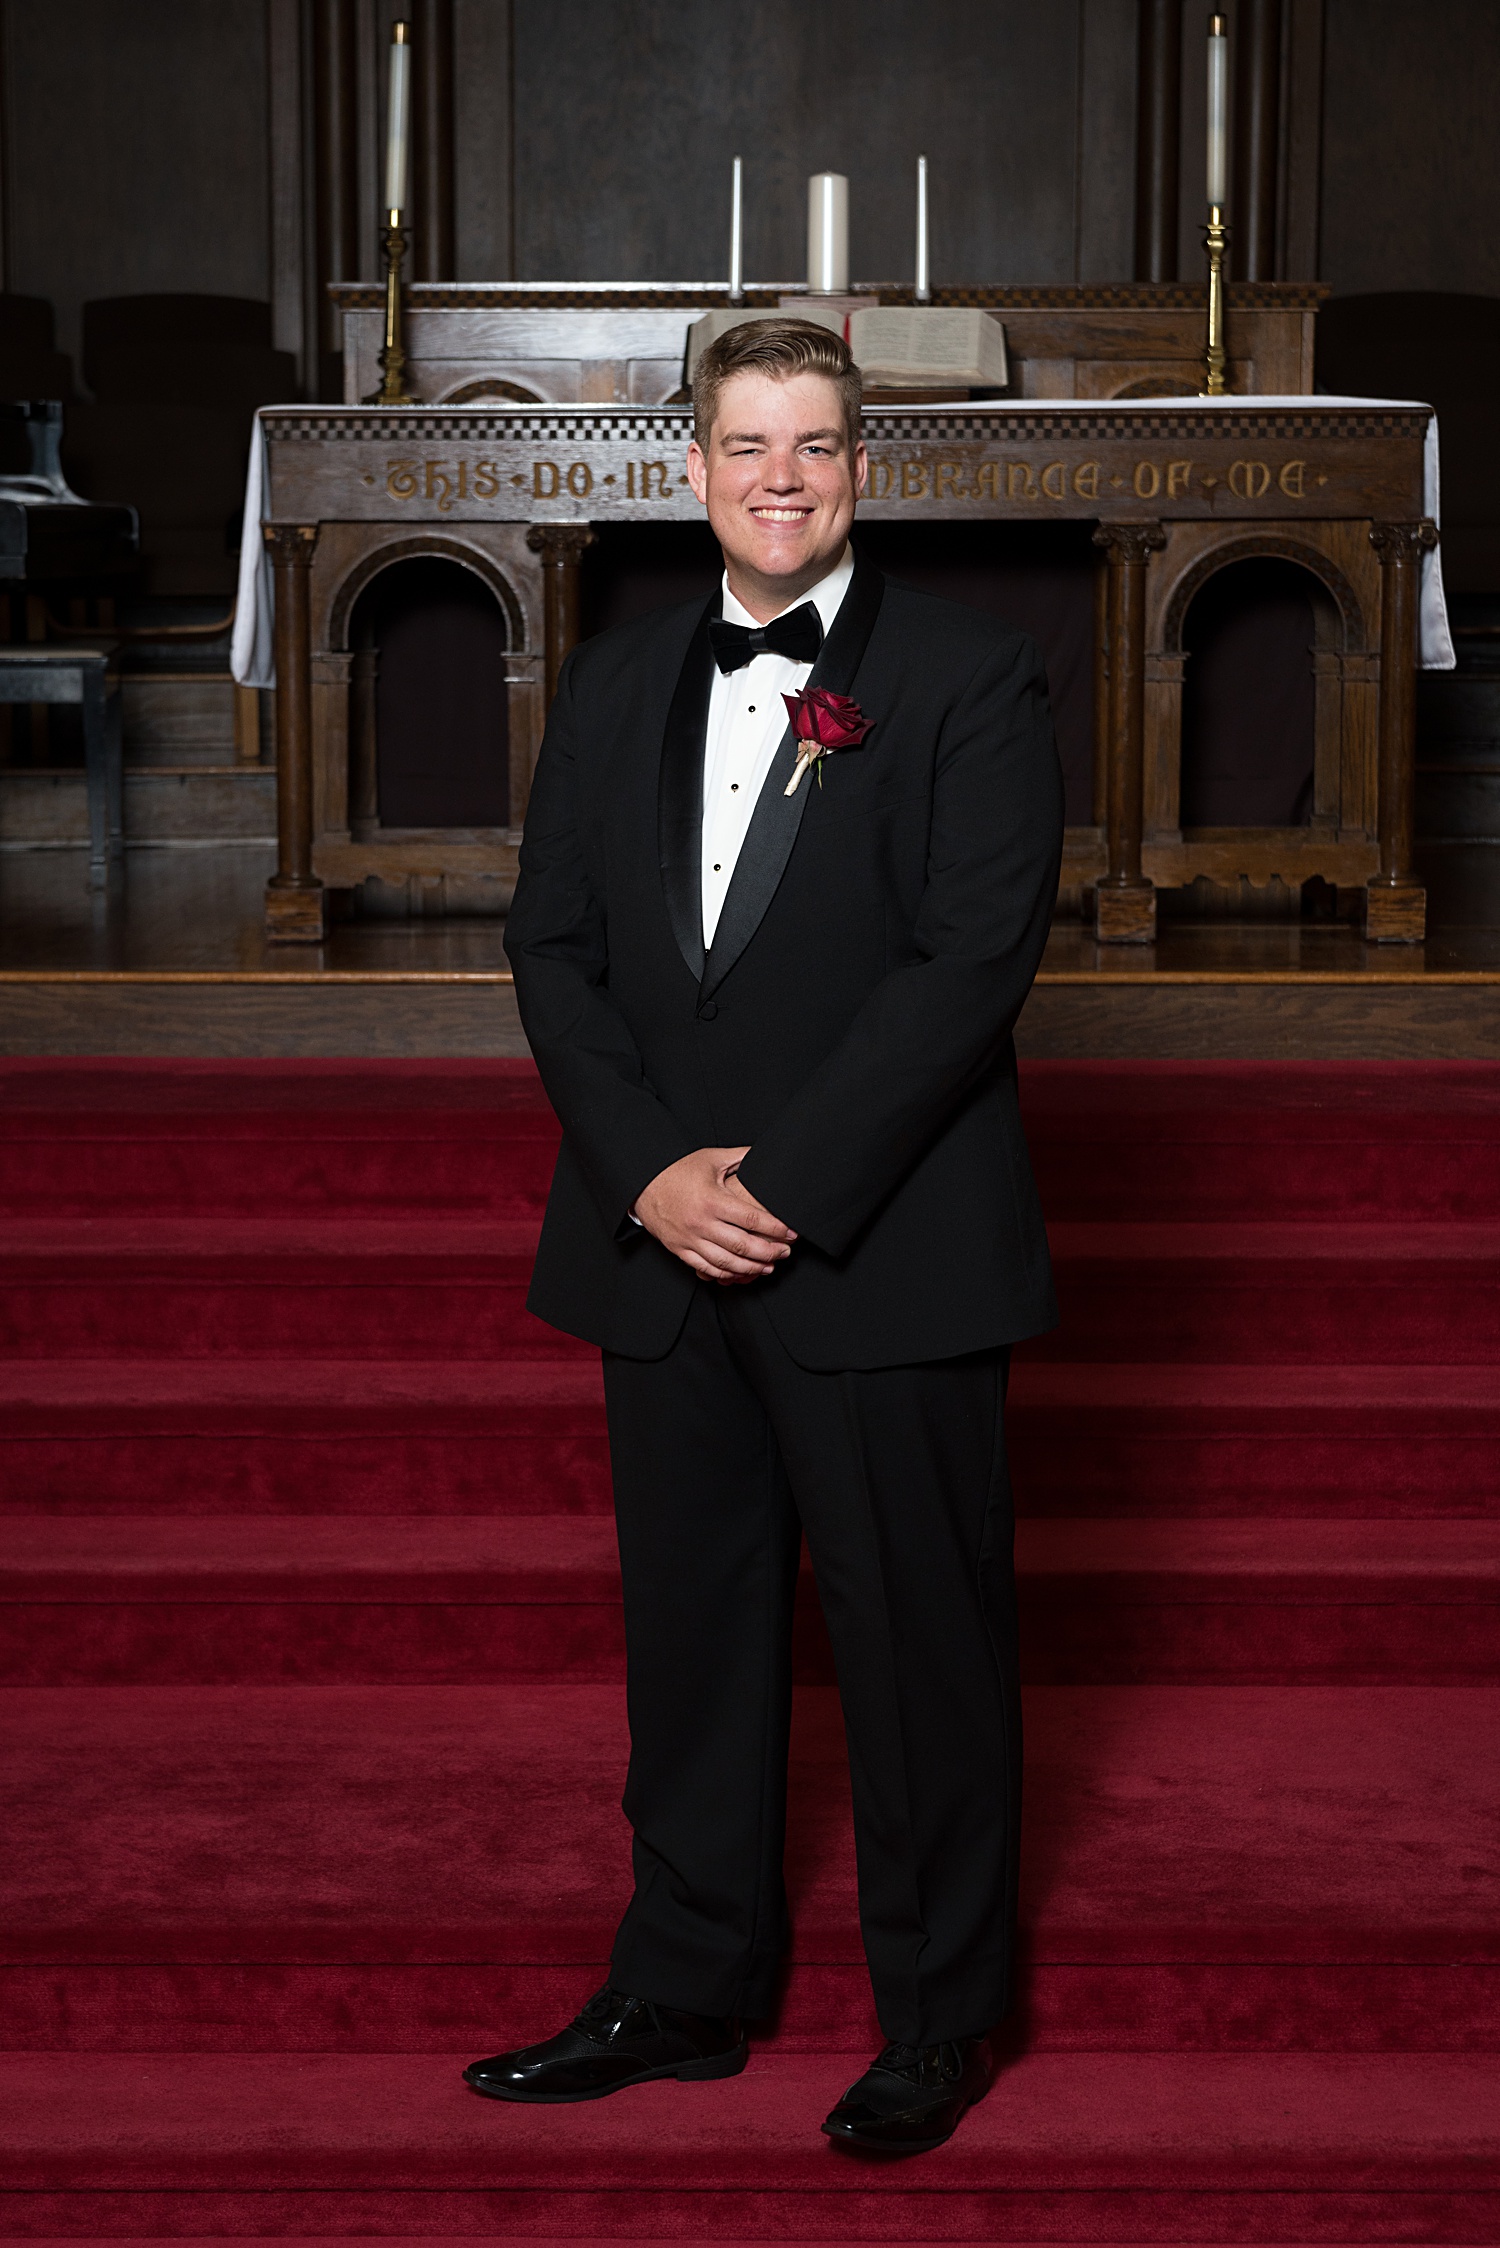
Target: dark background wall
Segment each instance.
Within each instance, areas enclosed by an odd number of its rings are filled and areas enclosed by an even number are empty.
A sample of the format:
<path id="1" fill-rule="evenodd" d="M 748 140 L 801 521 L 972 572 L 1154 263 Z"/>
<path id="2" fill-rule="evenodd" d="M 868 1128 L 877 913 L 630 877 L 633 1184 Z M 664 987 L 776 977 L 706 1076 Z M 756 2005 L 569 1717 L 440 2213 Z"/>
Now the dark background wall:
<path id="1" fill-rule="evenodd" d="M 853 268 L 864 278 L 910 273 L 912 170 L 919 149 L 932 159 L 934 273 L 938 281 L 1126 279 L 1133 265 L 1137 0 L 673 0 L 452 0 L 456 278 L 706 278 L 724 270 L 728 157 L 746 159 L 748 273 L 790 279 L 802 272 L 804 177 L 824 165 L 851 177 Z M 311 219 L 310 27 L 317 0 L 6 0 L 1 7 L 4 286 L 54 301 L 63 348 L 77 350 L 79 306 L 93 296 L 201 290 L 276 302 L 279 345 L 305 352 Z M 1288 67 L 1283 135 L 1283 275 L 1327 278 L 1339 292 L 1426 289 L 1500 294 L 1500 137 L 1493 129 L 1493 88 L 1500 79 L 1500 7 L 1483 0 L 1283 0 Z M 361 264 L 374 271 L 380 63 L 395 0 L 354 0 Z M 1184 0 L 1181 272 L 1196 277 L 1201 165 L 1202 5 Z"/>
<path id="2" fill-rule="evenodd" d="M 1500 134 L 1497 128 L 1497 94 L 1500 90 L 1500 7 L 1492 0 L 1327 0 L 1320 275 L 1341 293 L 1432 290 L 1500 295 Z"/>
<path id="3" fill-rule="evenodd" d="M 5 287 L 12 291 L 50 298 L 57 312 L 59 342 L 77 357 L 81 306 L 90 299 L 150 292 L 202 292 L 267 300 L 271 285 L 266 14 L 264 0 L 7 0 L 3 11 Z"/>
<path id="4" fill-rule="evenodd" d="M 389 21 L 414 17 L 420 61 L 447 45 L 434 112 L 443 122 L 418 171 L 443 192 L 419 190 L 413 277 L 472 279 L 709 279 L 725 272 L 729 158 L 745 158 L 748 275 L 790 281 L 803 273 L 806 174 L 826 166 L 849 174 L 854 277 L 895 280 L 911 273 L 914 158 L 930 157 L 936 281 L 1111 281 L 1143 272 L 1137 235 L 1138 37 L 1143 13 L 1168 22 L 1177 0 L 602 0 L 0 0 L 0 280 L 8 294 L 50 302 L 82 409 L 93 387 L 87 335 L 132 332 L 106 300 L 140 300 L 139 327 L 160 358 L 142 379 L 154 395 L 170 370 L 205 413 L 223 410 L 231 452 L 256 395 L 330 395 L 339 376 L 323 281 L 377 274 L 377 179 Z M 1398 370 L 1402 387 L 1468 404 L 1500 299 L 1500 145 L 1490 111 L 1500 72 L 1500 7 L 1492 0 L 1234 0 L 1231 26 L 1279 18 L 1274 235 L 1262 273 L 1329 282 L 1342 300 L 1394 292 L 1447 292 L 1443 319 L 1372 307 L 1327 331 L 1337 383 L 1376 390 L 1399 379 L 1378 348 L 1382 334 L 1434 339 Z M 1201 276 L 1204 6 L 1181 0 L 1180 204 L 1160 278 Z M 225 452 L 199 529 L 218 559 L 180 567 L 177 591 L 225 580 L 233 466 Z M 327 208 L 330 54 L 340 121 L 336 189 L 350 216 L 332 250 Z M 0 328 L 0 389 L 22 380 Z M 239 372 L 215 373 L 230 335 L 243 339 Z M 219 304 L 194 342 L 192 301 Z"/>

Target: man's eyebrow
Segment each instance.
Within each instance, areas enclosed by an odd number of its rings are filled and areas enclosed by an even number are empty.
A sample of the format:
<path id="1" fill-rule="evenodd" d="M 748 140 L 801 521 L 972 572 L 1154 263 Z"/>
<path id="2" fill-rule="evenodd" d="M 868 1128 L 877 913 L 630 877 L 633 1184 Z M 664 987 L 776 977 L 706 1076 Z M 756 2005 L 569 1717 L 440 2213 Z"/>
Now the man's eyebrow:
<path id="1" fill-rule="evenodd" d="M 835 426 L 798 433 L 794 442 L 799 445 L 817 440 L 840 439 L 843 435 L 842 429 Z M 765 433 L 749 431 L 727 431 L 722 433 L 721 443 L 765 443 L 769 441 Z"/>

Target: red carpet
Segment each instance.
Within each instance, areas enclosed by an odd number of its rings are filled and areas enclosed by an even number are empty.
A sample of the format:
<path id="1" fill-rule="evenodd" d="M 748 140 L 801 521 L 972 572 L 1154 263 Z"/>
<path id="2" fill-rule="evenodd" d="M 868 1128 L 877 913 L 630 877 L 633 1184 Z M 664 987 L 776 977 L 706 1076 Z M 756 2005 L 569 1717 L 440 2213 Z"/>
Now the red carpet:
<path id="1" fill-rule="evenodd" d="M 893 2170 L 841 2159 L 815 2126 L 875 2039 L 856 1934 L 841 1733 L 815 1600 L 803 1601 L 792 1793 L 794 1960 L 745 2078 L 539 2113 L 474 2101 L 456 2081 L 460 2061 L 554 2024 L 597 1980 L 626 1878 L 619 1617 L 597 1365 L 527 1316 L 521 1298 L 556 1134 L 525 1064 L 174 1064 L 0 1063 L 0 1881 L 0 2226 L 12 2236 L 566 2241 L 1476 2242 L 1500 2233 L 1500 1074 L 1485 1065 L 1039 1065 L 1026 1073 L 1028 1116 L 1056 1246 L 1066 1324 L 1017 1362 L 1012 1407 L 1027 1682 L 1026 1997 L 995 2092 L 946 2150 Z"/>

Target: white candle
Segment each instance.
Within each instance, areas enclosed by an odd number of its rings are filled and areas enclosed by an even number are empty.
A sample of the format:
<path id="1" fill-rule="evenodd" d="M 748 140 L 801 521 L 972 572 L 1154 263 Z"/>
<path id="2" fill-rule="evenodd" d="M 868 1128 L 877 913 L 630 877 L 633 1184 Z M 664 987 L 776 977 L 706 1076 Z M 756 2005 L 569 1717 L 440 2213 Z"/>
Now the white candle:
<path id="1" fill-rule="evenodd" d="M 733 160 L 732 173 L 730 256 L 728 293 L 731 304 L 743 301 L 742 189 L 742 159 L 737 155 Z"/>
<path id="2" fill-rule="evenodd" d="M 1222 207 L 1227 201 L 1228 133 L 1227 93 L 1228 87 L 1228 46 L 1226 18 L 1221 13 L 1209 16 L 1207 50 L 1207 141 L 1206 192 L 1208 205 Z"/>
<path id="3" fill-rule="evenodd" d="M 917 163 L 917 218 L 915 284 L 914 296 L 917 303 L 929 303 L 931 296 L 929 262 L 928 178 L 928 161 L 925 155 L 919 155 Z"/>
<path id="4" fill-rule="evenodd" d="M 385 207 L 388 212 L 404 212 L 407 202 L 409 161 L 410 61 L 409 26 L 402 20 L 392 25 L 392 44 L 390 49 L 385 184 Z"/>
<path id="5" fill-rule="evenodd" d="M 848 184 L 846 176 L 824 172 L 810 177 L 808 197 L 808 288 L 815 294 L 845 294 L 848 288 Z"/>

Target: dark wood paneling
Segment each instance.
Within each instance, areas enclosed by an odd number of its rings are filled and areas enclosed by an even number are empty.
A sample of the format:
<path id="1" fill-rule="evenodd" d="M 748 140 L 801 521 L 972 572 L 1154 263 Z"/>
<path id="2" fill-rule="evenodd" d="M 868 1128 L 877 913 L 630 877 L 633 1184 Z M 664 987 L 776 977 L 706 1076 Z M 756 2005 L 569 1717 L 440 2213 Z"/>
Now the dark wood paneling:
<path id="1" fill-rule="evenodd" d="M 8 75 L 11 288 L 53 300 L 62 348 L 77 353 L 80 305 L 91 298 L 197 291 L 265 300 L 270 296 L 266 0 L 6 0 L 4 30 Z"/>
<path id="2" fill-rule="evenodd" d="M 1282 67 L 1282 0 L 1240 0 L 1234 19 L 1233 209 L 1236 215 L 1237 247 L 1232 270 L 1236 279 L 1264 280 L 1277 278 L 1277 255 L 1280 119 Z"/>
<path id="3" fill-rule="evenodd" d="M 823 0 L 814 8 L 784 0 L 675 0 L 620 7 L 615 0 L 515 0 L 517 260 L 519 278 L 706 279 L 726 271 L 730 156 L 745 157 L 746 278 L 797 279 L 805 273 L 806 176 L 827 167 L 850 177 L 852 270 L 861 278 L 909 277 L 914 259 L 915 158 L 925 150 L 931 163 L 933 281 L 1073 279 L 1077 252 L 1075 216 L 1078 67 L 1082 13 L 1077 0 L 1040 9 L 1030 0 L 934 8 L 920 0 Z"/>
<path id="4" fill-rule="evenodd" d="M 1492 220 L 1500 201 L 1500 139 L 1495 127 L 1495 87 L 1500 78 L 1500 11 L 1491 0 L 1326 0 L 1321 275 L 1341 294 L 1397 290 L 1435 290 L 1500 295 L 1500 239 Z"/>
<path id="5" fill-rule="evenodd" d="M 512 231 L 512 143 L 511 0 L 454 0 L 456 66 L 454 94 L 455 138 L 455 276 L 462 280 L 507 280 L 515 277 Z"/>
<path id="6" fill-rule="evenodd" d="M 1134 278 L 1155 283 L 1177 280 L 1180 203 L 1182 32 L 1181 0 L 1139 0 L 1135 237 Z"/>
<path id="7" fill-rule="evenodd" d="M 411 280 L 452 280 L 455 275 L 454 144 L 454 24 L 452 0 L 407 0 L 413 40 L 413 136 L 410 227 L 411 239 Z"/>
<path id="8" fill-rule="evenodd" d="M 318 395 L 324 399 L 342 397 L 342 320 L 327 296 L 326 283 L 359 278 L 358 53 L 356 0 L 312 0 L 310 15 L 312 57 L 316 267 L 319 344 Z"/>

